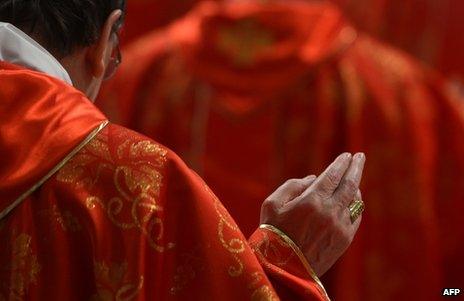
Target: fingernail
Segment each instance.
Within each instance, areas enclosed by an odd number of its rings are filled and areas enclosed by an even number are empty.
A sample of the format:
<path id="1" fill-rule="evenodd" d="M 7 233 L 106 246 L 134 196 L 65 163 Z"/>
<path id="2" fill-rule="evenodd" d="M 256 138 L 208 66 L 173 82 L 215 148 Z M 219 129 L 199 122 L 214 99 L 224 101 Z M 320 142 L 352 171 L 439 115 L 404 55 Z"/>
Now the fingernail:
<path id="1" fill-rule="evenodd" d="M 351 159 L 352 155 L 351 153 L 346 152 L 341 155 L 341 157 L 345 159 Z"/>
<path id="2" fill-rule="evenodd" d="M 365 154 L 363 153 L 357 153 L 355 156 L 356 159 L 359 160 L 365 160 L 366 158 Z"/>

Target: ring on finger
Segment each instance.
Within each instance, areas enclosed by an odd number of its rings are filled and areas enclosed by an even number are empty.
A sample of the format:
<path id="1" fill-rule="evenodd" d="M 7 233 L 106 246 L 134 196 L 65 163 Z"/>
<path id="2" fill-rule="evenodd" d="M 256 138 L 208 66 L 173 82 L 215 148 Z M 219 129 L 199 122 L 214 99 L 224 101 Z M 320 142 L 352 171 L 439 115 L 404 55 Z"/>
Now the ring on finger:
<path id="1" fill-rule="evenodd" d="M 359 199 L 357 199 L 353 201 L 348 208 L 350 213 L 351 222 L 354 223 L 361 215 L 365 209 L 365 206 L 363 201 Z"/>

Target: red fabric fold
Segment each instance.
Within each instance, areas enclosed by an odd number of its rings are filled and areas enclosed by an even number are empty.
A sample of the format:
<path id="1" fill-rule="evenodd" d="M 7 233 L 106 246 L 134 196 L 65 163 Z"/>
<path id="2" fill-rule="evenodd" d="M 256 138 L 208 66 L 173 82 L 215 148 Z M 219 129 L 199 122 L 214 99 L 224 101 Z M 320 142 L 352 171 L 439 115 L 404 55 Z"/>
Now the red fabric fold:
<path id="1" fill-rule="evenodd" d="M 0 148 L 2 152 L 0 159 L 0 212 L 4 209 L 41 179 L 54 167 L 95 128 L 106 119 L 84 95 L 62 81 L 37 72 L 33 72 L 4 62 L 0 62 L 0 81 L 2 88 L 0 92 Z"/>

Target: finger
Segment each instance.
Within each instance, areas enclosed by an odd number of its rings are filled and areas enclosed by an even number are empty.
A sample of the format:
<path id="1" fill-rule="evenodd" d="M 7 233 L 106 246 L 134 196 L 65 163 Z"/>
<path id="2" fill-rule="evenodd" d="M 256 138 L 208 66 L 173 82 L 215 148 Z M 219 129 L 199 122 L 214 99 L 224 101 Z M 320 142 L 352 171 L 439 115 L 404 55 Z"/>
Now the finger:
<path id="1" fill-rule="evenodd" d="M 362 222 L 362 214 L 352 225 L 352 240 L 353 240 L 357 233 Z"/>
<path id="2" fill-rule="evenodd" d="M 301 179 L 291 179 L 287 181 L 282 185 L 273 193 L 267 198 L 267 201 L 276 201 L 282 204 L 288 203 L 295 198 L 301 195 L 301 193 L 307 189 L 315 180 L 316 176 L 312 175 Z"/>
<path id="3" fill-rule="evenodd" d="M 350 164 L 352 156 L 350 153 L 344 153 L 335 159 L 335 161 L 318 177 L 310 188 L 312 192 L 314 192 L 324 198 L 330 198 L 334 192 L 337 188 L 339 184 Z"/>
<path id="4" fill-rule="evenodd" d="M 334 202 L 339 202 L 342 208 L 346 208 L 353 202 L 358 191 L 362 176 L 365 162 L 365 155 L 362 153 L 357 153 L 353 158 L 349 167 L 345 174 L 341 180 L 340 184 L 336 190 L 333 196 Z"/>

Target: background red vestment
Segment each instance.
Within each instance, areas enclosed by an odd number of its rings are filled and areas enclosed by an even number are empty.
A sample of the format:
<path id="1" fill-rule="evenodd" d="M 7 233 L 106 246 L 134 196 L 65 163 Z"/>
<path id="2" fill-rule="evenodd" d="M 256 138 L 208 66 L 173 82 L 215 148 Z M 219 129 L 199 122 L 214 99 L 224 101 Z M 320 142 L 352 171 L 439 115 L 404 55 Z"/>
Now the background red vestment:
<path id="1" fill-rule="evenodd" d="M 162 27 L 168 24 L 172 21 L 182 16 L 190 10 L 200 0 L 127 0 L 125 27 L 124 25 L 122 40 L 123 45 L 124 45 L 138 37 L 153 30 L 153 29 Z"/>
<path id="2" fill-rule="evenodd" d="M 229 4 L 205 3 L 163 32 L 155 32 L 134 43 L 128 50 L 118 76 L 105 89 L 99 104 L 113 119 L 156 139 L 174 149 L 198 171 L 214 189 L 246 234 L 250 234 L 256 226 L 256 218 L 262 201 L 284 179 L 318 172 L 338 154 L 344 151 L 365 151 L 368 159 L 363 182 L 363 191 L 367 206 L 360 232 L 334 277 L 335 299 L 346 300 L 435 300 L 443 286 L 463 286 L 463 234 L 459 221 L 464 199 L 464 139 L 464 119 L 461 101 L 449 96 L 441 78 L 408 56 L 356 31 L 346 23 L 338 10 L 329 5 L 286 1 L 267 5 L 247 3 Z"/>
<path id="3" fill-rule="evenodd" d="M 464 81 L 464 38 L 462 34 L 464 27 L 462 20 L 464 13 L 464 1 L 458 0 L 410 0 L 406 1 L 398 0 L 331 0 L 340 6 L 359 28 L 371 34 L 407 51 L 431 65 L 453 79 Z"/>
<path id="4" fill-rule="evenodd" d="M 340 6 L 358 28 L 408 52 L 426 62 L 451 78 L 464 81 L 464 57 L 460 54 L 464 53 L 464 36 L 460 33 L 464 32 L 464 24 L 461 19 L 464 14 L 464 2 L 460 0 L 410 0 L 406 1 L 398 0 L 329 0 Z M 124 45 L 138 37 L 156 28 L 160 28 L 179 18 L 189 11 L 200 0 L 132 0 L 127 2 L 127 10 L 126 23 L 122 40 Z"/>
<path id="5" fill-rule="evenodd" d="M 0 300 L 271 300 L 326 300 L 323 288 L 318 286 L 310 268 L 299 250 L 275 229 L 263 228 L 258 229 L 248 243 L 222 204 L 201 179 L 184 164 L 173 152 L 143 136 L 111 123 L 98 132 L 93 130 L 103 127 L 106 119 L 83 94 L 61 81 L 42 74 L 0 62 L 0 214 L 58 165 L 59 170 L 0 221 Z M 67 157 L 81 143 L 83 147 L 75 156 Z"/>

